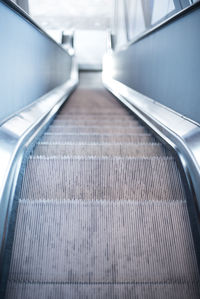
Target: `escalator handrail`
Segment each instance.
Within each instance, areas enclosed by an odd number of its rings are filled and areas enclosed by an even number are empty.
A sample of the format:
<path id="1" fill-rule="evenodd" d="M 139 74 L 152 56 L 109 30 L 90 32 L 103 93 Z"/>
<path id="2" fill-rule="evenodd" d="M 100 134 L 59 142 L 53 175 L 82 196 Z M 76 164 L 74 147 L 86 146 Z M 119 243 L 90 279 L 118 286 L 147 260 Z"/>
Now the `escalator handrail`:
<path id="1" fill-rule="evenodd" d="M 108 75 L 110 70 L 106 70 L 106 65 L 103 66 L 103 82 L 106 88 L 112 92 L 115 96 L 141 119 L 145 122 L 145 124 L 149 127 L 167 144 L 175 150 L 179 158 L 186 176 L 188 185 L 195 203 L 191 203 L 196 207 L 198 223 L 198 229 L 200 229 L 200 128 L 199 124 L 181 115 L 167 107 L 132 89 Z"/>

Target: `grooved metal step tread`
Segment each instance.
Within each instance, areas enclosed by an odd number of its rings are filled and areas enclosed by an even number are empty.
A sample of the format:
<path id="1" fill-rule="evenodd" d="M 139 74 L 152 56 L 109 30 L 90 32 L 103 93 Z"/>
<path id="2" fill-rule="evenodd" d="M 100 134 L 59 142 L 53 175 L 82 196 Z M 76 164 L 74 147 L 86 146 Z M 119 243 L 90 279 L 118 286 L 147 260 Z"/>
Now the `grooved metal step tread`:
<path id="1" fill-rule="evenodd" d="M 103 115 L 106 116 L 106 115 L 109 116 L 114 114 L 120 116 L 118 117 L 130 115 L 130 113 L 124 109 L 125 110 L 117 109 L 119 110 L 113 109 L 110 110 L 106 109 L 90 109 L 90 115 L 97 116 Z M 82 116 L 88 115 L 88 109 L 80 109 L 76 108 L 78 109 L 68 109 L 60 111 L 59 115 L 67 117 L 68 115 L 70 116 L 74 116 L 76 115 L 77 117 Z"/>
<path id="2" fill-rule="evenodd" d="M 101 144 L 103 143 L 95 144 L 84 144 L 64 143 L 40 142 L 34 151 L 34 155 L 55 156 L 101 156 L 121 156 L 144 157 L 153 157 L 171 155 L 165 149 L 162 145 L 158 144 L 133 144 L 129 143 L 129 144 L 125 143 L 117 144 L 114 143 L 110 144 Z"/>
<path id="3" fill-rule="evenodd" d="M 48 130 L 48 132 L 55 132 L 74 133 L 89 133 L 87 134 L 94 133 L 98 133 L 103 134 L 103 133 L 107 134 L 108 133 L 121 134 L 140 133 L 147 133 L 147 129 L 141 126 L 130 126 L 126 127 L 120 126 L 111 126 L 113 125 L 107 126 L 91 126 L 93 127 L 87 126 L 73 126 L 55 125 L 51 125 Z"/>
<path id="4" fill-rule="evenodd" d="M 132 121 L 137 121 L 139 122 L 139 120 L 138 120 L 131 114 L 124 115 L 120 116 L 115 114 L 106 115 L 98 114 L 97 115 L 91 114 L 87 114 L 83 115 L 81 114 L 79 115 L 78 113 L 74 115 L 74 114 L 69 115 L 67 114 L 60 114 L 60 113 L 56 116 L 56 120 L 82 120 L 80 121 L 89 120 L 98 120 L 103 121 L 103 120 L 107 121 L 111 120 L 118 121 L 116 120 L 124 121 L 129 120 L 127 121 L 134 120 Z"/>
<path id="5" fill-rule="evenodd" d="M 127 134 L 125 135 L 121 133 L 119 134 L 113 133 L 101 134 L 96 132 L 84 133 L 73 132 L 71 133 L 66 133 L 57 131 L 57 132 L 48 131 L 48 133 L 45 133 L 42 139 L 42 141 L 47 142 L 67 142 L 71 143 L 72 142 L 76 144 L 79 143 L 97 143 L 95 144 L 102 143 L 153 143 L 151 142 L 156 143 L 155 139 L 152 135 L 145 133 L 141 133 Z"/>
<path id="6" fill-rule="evenodd" d="M 184 299 L 193 298 L 191 299 L 199 298 L 200 288 L 199 283 L 161 283 L 159 282 L 154 284 L 150 283 L 146 283 L 140 284 L 136 282 L 132 284 L 117 284 L 113 283 L 109 284 L 70 284 L 72 283 L 64 284 L 56 284 L 24 283 L 10 282 L 9 280 L 7 291 L 7 295 L 6 299 L 10 298 L 21 299 L 23 298 L 34 299 L 38 298 L 43 299 L 61 299 L 68 298 L 72 299 L 76 298 L 81 299 L 92 299 L 96 298 L 107 299 L 120 299 L 124 298 L 129 299 L 137 298 L 150 299 L 159 299 L 164 298 L 169 299 L 175 299 L 179 298 Z"/>
<path id="7" fill-rule="evenodd" d="M 130 199 L 135 200 L 181 200 L 185 197 L 179 173 L 174 159 L 167 157 L 149 158 L 113 157 L 83 157 L 73 156 L 75 157 L 63 156 L 59 157 L 53 156 L 33 156 L 28 162 L 23 181 L 21 197 L 34 199 L 43 198 L 80 198 L 87 199 L 126 200 Z"/>
<path id="8" fill-rule="evenodd" d="M 123 114 L 125 113 L 128 114 L 127 110 L 123 108 L 117 100 L 110 94 L 105 90 L 76 90 L 71 96 L 70 98 L 61 110 L 61 114 L 66 112 L 67 113 L 77 110 L 78 114 L 79 113 L 83 111 L 87 113 L 91 113 L 95 111 L 100 114 L 102 111 L 106 111 L 106 113 L 116 114 L 114 113 L 118 111 Z"/>
<path id="9" fill-rule="evenodd" d="M 19 204 L 14 243 L 9 278 L 9 284 L 12 288 L 12 282 L 17 283 L 19 288 L 40 284 L 45 285 L 58 283 L 64 287 L 70 284 L 80 288 L 84 286 L 102 286 L 106 285 L 107 293 L 114 283 L 122 292 L 135 289 L 136 285 L 141 288 L 150 284 L 154 290 L 156 287 L 161 299 L 163 290 L 170 292 L 171 284 L 180 294 L 182 289 L 186 284 L 194 298 L 198 298 L 199 290 L 199 278 L 188 214 L 185 201 L 158 202 L 123 202 L 92 201 L 70 200 L 59 201 L 49 200 L 31 201 L 21 200 Z M 89 295 L 93 288 L 85 288 Z M 79 298 L 84 298 L 82 293 Z"/>
<path id="10" fill-rule="evenodd" d="M 105 127 L 109 126 L 118 127 L 130 127 L 138 126 L 140 125 L 138 121 L 134 120 L 129 120 L 111 119 L 107 120 L 101 119 L 103 120 L 98 119 L 94 120 L 81 120 L 77 118 L 78 119 L 73 120 L 69 120 L 67 119 L 65 120 L 55 119 L 52 125 L 72 126 L 101 126 Z"/>

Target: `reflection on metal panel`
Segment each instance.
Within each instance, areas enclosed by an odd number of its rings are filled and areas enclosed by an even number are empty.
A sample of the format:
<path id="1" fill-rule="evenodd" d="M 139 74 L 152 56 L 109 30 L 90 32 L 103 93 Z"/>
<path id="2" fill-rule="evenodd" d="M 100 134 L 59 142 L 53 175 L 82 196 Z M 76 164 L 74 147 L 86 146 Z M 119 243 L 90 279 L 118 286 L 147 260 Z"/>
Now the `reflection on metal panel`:
<path id="1" fill-rule="evenodd" d="M 113 68 L 111 69 L 114 79 L 119 81 L 131 88 L 163 104 L 196 122 L 200 123 L 199 101 L 200 89 L 199 79 L 200 75 L 200 59 L 199 55 L 200 51 L 199 31 L 200 23 L 200 4 L 196 6 L 173 20 L 140 40 L 135 42 L 122 51 L 113 52 L 112 61 Z"/>
<path id="2" fill-rule="evenodd" d="M 175 9 L 174 1 L 172 0 L 161 0 L 163 1 L 158 0 L 154 0 L 154 4 L 152 18 L 151 23 L 154 24 L 158 22 L 158 21 L 162 19 Z"/>
<path id="3" fill-rule="evenodd" d="M 159 24 L 170 17 L 175 14 L 182 9 L 190 5 L 189 0 L 126 0 L 115 0 L 115 9 L 117 13 L 114 17 L 115 19 L 113 32 L 115 33 L 116 37 L 115 36 L 116 44 L 116 49 L 119 49 L 125 46 L 128 42 L 136 39 Z M 182 1 L 184 1 L 184 6 L 182 2 Z"/>
<path id="4" fill-rule="evenodd" d="M 138 35 L 145 31 L 145 24 L 144 13 L 142 5 L 142 3 L 140 0 L 136 0 L 134 1 L 129 1 L 129 35 L 130 39 L 132 39 L 136 37 Z"/>
<path id="5" fill-rule="evenodd" d="M 116 25 L 117 26 L 116 30 L 117 42 L 117 46 L 119 47 L 127 43 L 127 34 L 126 30 L 127 30 L 126 26 L 125 17 L 125 8 L 124 1 L 122 0 L 118 0 L 117 3 L 116 16 L 117 20 Z"/>
<path id="6" fill-rule="evenodd" d="M 28 13 L 29 11 L 29 0 L 12 0 L 12 1 L 21 7 L 24 11 Z"/>
<path id="7" fill-rule="evenodd" d="M 0 121 L 6 118 L 13 113 L 29 104 L 55 87 L 65 82 L 69 77 L 71 65 L 70 64 L 71 58 L 63 49 L 42 33 L 33 25 L 22 17 L 17 13 L 6 5 L 0 2 L 0 32 L 1 36 L 0 59 L 0 94 L 1 98 Z"/>

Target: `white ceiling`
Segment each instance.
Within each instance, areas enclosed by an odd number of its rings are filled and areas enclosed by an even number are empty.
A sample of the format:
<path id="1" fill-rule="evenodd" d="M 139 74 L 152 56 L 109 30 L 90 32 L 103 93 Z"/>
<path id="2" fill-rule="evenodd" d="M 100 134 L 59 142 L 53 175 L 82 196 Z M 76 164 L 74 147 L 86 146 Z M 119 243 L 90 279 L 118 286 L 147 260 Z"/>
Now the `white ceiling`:
<path id="1" fill-rule="evenodd" d="M 113 10 L 113 0 L 41 0 L 29 0 L 29 7 L 31 16 L 45 29 L 60 29 L 64 30 L 71 29 L 76 29 L 91 30 L 89 29 L 102 30 L 109 29 L 111 26 L 111 21 Z"/>

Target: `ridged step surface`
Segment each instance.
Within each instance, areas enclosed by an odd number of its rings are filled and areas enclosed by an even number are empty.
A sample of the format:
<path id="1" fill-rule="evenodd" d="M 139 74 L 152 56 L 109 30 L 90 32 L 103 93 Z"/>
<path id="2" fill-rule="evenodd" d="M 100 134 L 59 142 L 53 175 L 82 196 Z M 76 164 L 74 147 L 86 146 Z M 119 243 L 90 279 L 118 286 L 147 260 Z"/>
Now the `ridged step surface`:
<path id="1" fill-rule="evenodd" d="M 23 179 L 18 210 L 6 298 L 51 299 L 77 298 L 85 299 L 146 298 L 150 299 L 171 298 L 200 298 L 200 282 L 185 194 L 179 171 L 174 158 L 143 126 L 104 89 L 96 90 L 78 89 L 65 104 L 57 117 L 39 142 L 29 158 Z"/>
<path id="2" fill-rule="evenodd" d="M 93 298 L 95 289 L 97 299 L 103 293 L 103 298 L 133 298 L 139 287 L 144 294 L 149 298 L 145 288 L 154 289 L 150 298 L 163 298 L 164 293 L 168 294 L 169 298 L 175 298 L 180 293 L 184 299 L 188 293 L 196 297 L 199 290 L 198 271 L 194 255 L 191 234 L 187 225 L 188 217 L 186 203 L 174 201 L 167 203 L 153 201 L 148 203 L 138 202 L 92 201 L 69 200 L 55 201 L 35 201 L 21 200 L 19 208 L 17 225 L 18 229 L 15 238 L 14 247 L 21 249 L 15 252 L 12 261 L 10 279 L 11 286 L 18 281 L 19 289 L 24 285 L 23 295 L 26 289 L 32 289 L 30 298 L 34 298 L 35 292 L 42 292 L 46 284 L 51 286 L 46 289 L 44 298 L 53 298 L 51 294 L 52 284 L 57 289 L 63 289 L 64 293 L 61 298 L 75 298 L 75 294 L 79 294 L 78 298 Z M 11 289 L 10 293 L 18 298 L 16 294 L 19 290 Z M 28 233 L 24 234 L 23 226 L 25 226 Z M 162 244 L 162 249 L 157 243 Z M 189 290 L 184 290 L 186 285 Z M 174 294 L 175 289 L 179 291 Z M 182 251 L 177 251 L 178 247 Z M 119 294 L 115 294 L 118 289 Z M 130 295 L 125 297 L 125 293 Z"/>
<path id="3" fill-rule="evenodd" d="M 66 134 L 67 133 L 78 133 L 76 134 L 86 133 L 91 134 L 89 133 L 95 134 L 93 133 L 100 134 L 125 134 L 123 135 L 130 134 L 139 134 L 143 133 L 144 134 L 148 134 L 145 128 L 141 126 L 127 126 L 129 127 L 123 126 L 111 126 L 113 125 L 107 126 L 95 126 L 91 127 L 87 126 L 74 126 L 56 125 L 51 125 L 48 131 L 48 132 L 53 133 L 61 132 Z"/>
<path id="4" fill-rule="evenodd" d="M 67 198 L 80 198 L 86 200 L 90 199 L 125 200 L 148 200 L 152 199 L 159 200 L 178 200 L 184 198 L 184 194 L 179 175 L 176 165 L 172 157 L 157 157 L 143 158 L 121 157 L 91 157 L 63 156 L 59 157 L 55 156 L 34 156 L 29 159 L 24 178 L 21 196 L 21 198 L 36 199 Z"/>
<path id="5" fill-rule="evenodd" d="M 55 119 L 53 123 L 53 125 L 68 126 L 87 126 L 91 127 L 100 126 L 106 127 L 110 126 L 125 127 L 132 127 L 139 126 L 139 125 L 138 121 L 132 120 L 126 120 L 112 119 L 106 120 L 102 119 L 90 120 L 84 120 L 80 119 L 76 120 L 67 120 Z"/>
<path id="6" fill-rule="evenodd" d="M 132 114 L 121 115 L 121 113 L 119 117 L 119 114 L 108 114 L 110 115 L 98 114 L 61 114 L 61 111 L 56 117 L 55 121 L 56 120 L 60 120 L 77 121 L 91 121 L 93 120 L 98 121 L 98 120 L 102 122 L 104 121 L 108 121 L 113 120 L 117 122 L 122 121 L 128 121 L 132 120 L 134 125 L 134 123 L 135 122 L 139 123 L 139 120 L 136 120 Z"/>
<path id="7" fill-rule="evenodd" d="M 92 156 L 105 157 L 109 156 L 110 157 L 114 156 L 121 157 L 125 156 L 128 157 L 142 157 L 140 156 L 146 157 L 165 156 L 168 154 L 164 148 L 160 144 L 156 143 L 139 144 L 125 143 L 86 143 L 80 144 L 56 142 L 40 142 L 36 148 L 34 152 L 34 156 Z"/>
<path id="8" fill-rule="evenodd" d="M 132 134 L 126 133 L 126 135 L 121 134 L 109 133 L 102 134 L 94 133 L 79 133 L 73 132 L 75 133 L 55 132 L 49 132 L 44 134 L 44 136 L 42 140 L 44 142 L 51 142 L 72 143 L 88 143 L 96 144 L 105 143 L 131 143 L 134 145 L 140 143 L 156 143 L 156 142 L 155 138 L 151 135 L 146 133 L 137 133 Z"/>

